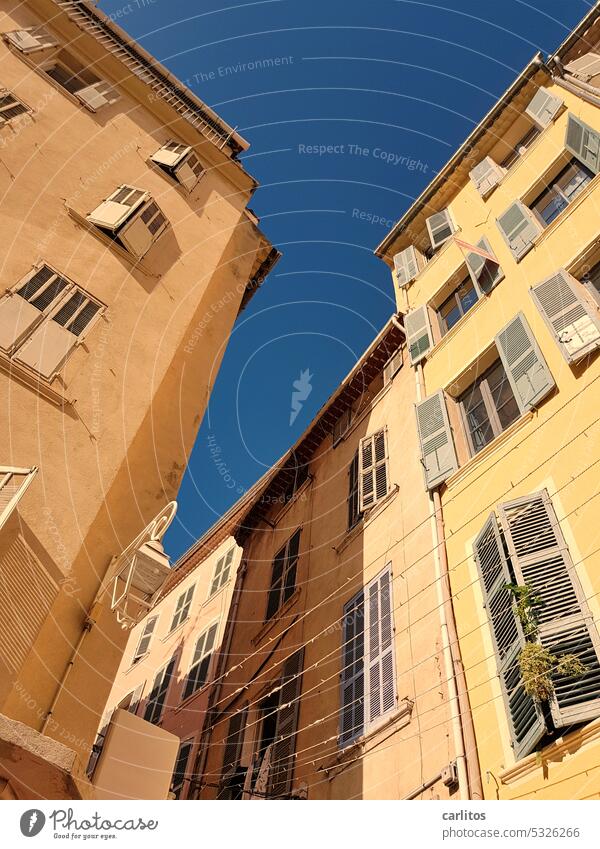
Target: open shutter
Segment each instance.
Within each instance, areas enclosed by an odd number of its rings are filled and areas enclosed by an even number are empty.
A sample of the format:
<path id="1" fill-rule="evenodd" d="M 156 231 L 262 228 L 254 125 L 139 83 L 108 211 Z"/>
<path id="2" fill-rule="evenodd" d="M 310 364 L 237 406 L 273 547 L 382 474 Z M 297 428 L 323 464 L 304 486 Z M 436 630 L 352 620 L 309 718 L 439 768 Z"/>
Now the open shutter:
<path id="1" fill-rule="evenodd" d="M 86 107 L 95 112 L 107 105 L 115 103 L 120 98 L 117 93 L 106 81 L 100 81 L 76 91 L 75 95 Z"/>
<path id="2" fill-rule="evenodd" d="M 191 150 L 191 147 L 172 141 L 170 141 L 153 154 L 151 158 L 155 163 L 166 167 L 169 171 L 175 168 Z"/>
<path id="3" fill-rule="evenodd" d="M 87 220 L 100 227 L 115 231 L 132 215 L 134 211 L 148 200 L 148 192 L 125 185 L 117 189 L 113 194 L 87 215 Z"/>
<path id="4" fill-rule="evenodd" d="M 470 171 L 469 176 L 479 193 L 483 198 L 487 197 L 503 177 L 505 171 L 489 156 L 483 159 L 477 166 Z"/>
<path id="5" fill-rule="evenodd" d="M 592 78 L 600 74 L 600 54 L 593 52 L 589 52 L 575 59 L 565 65 L 565 70 L 571 74 L 586 82 Z"/>
<path id="6" fill-rule="evenodd" d="M 127 706 L 127 711 L 135 715 L 137 712 L 142 696 L 144 685 L 144 683 L 140 683 L 136 688 L 131 695 L 131 699 L 128 708 Z"/>
<path id="7" fill-rule="evenodd" d="M 30 469 L 20 469 L 9 467 L 0 467 L 0 529 L 3 526 L 32 482 L 37 472 L 37 466 Z"/>
<path id="8" fill-rule="evenodd" d="M 191 153 L 174 169 L 178 180 L 188 192 L 191 192 L 197 184 L 204 171 L 203 167 L 194 153 Z"/>
<path id="9" fill-rule="evenodd" d="M 451 237 L 454 231 L 454 226 L 448 209 L 445 209 L 425 219 L 433 250 L 437 249 Z"/>
<path id="10" fill-rule="evenodd" d="M 491 514 L 474 543 L 474 553 L 492 633 L 500 682 L 508 718 L 512 744 L 516 759 L 529 754 L 543 736 L 546 730 L 542 711 L 539 705 L 526 693 L 520 676 L 519 663 L 520 652 L 525 644 L 525 638 L 521 624 L 515 613 L 511 593 L 507 586 L 513 582 L 495 515 Z"/>
<path id="11" fill-rule="evenodd" d="M 53 320 L 42 322 L 18 351 L 14 358 L 18 361 L 37 371 L 41 376 L 48 380 L 52 379 L 77 341 L 77 337 L 68 330 Z"/>
<path id="12" fill-rule="evenodd" d="M 364 666 L 365 621 L 364 592 L 362 591 L 344 607 L 341 688 L 340 744 L 344 745 L 362 734 L 364 730 L 365 713 L 364 700 L 365 673 Z"/>
<path id="13" fill-rule="evenodd" d="M 554 336 L 566 361 L 572 364 L 600 346 L 600 320 L 596 309 L 587 303 L 585 296 L 578 291 L 581 284 L 563 269 L 559 269 L 556 273 L 531 288 L 531 294 L 547 325 Z"/>
<path id="14" fill-rule="evenodd" d="M 421 448 L 421 454 L 427 490 L 433 490 L 449 477 L 458 467 L 454 444 L 446 407 L 443 389 L 415 405 L 418 432 Z"/>
<path id="15" fill-rule="evenodd" d="M 360 499 L 359 506 L 360 512 L 365 511 L 387 495 L 388 491 L 388 468 L 387 441 L 385 429 L 372 435 L 361 439 L 359 449 L 359 487 Z"/>
<path id="16" fill-rule="evenodd" d="M 529 210 L 519 201 L 515 201 L 497 220 L 497 226 L 508 245 L 515 259 L 519 260 L 530 250 L 536 237 L 540 233 L 540 228 Z"/>
<path id="17" fill-rule="evenodd" d="M 565 140 L 565 146 L 580 162 L 591 170 L 594 174 L 598 174 L 600 170 L 600 134 L 569 112 Z"/>
<path id="18" fill-rule="evenodd" d="M 384 385 L 386 385 L 393 379 L 394 375 L 398 372 L 402 365 L 402 349 L 400 347 L 384 365 L 383 374 Z"/>
<path id="19" fill-rule="evenodd" d="M 22 52 L 26 54 L 49 48 L 58 46 L 58 42 L 47 30 L 42 27 L 33 27 L 27 29 L 14 31 L 5 33 L 5 38 Z"/>
<path id="20" fill-rule="evenodd" d="M 228 731 L 225 743 L 222 770 L 222 777 L 224 777 L 238 767 L 241 756 L 248 710 L 246 706 L 243 710 L 237 709 L 230 718 L 228 727 Z"/>
<path id="21" fill-rule="evenodd" d="M 0 346 L 4 351 L 8 351 L 16 345 L 30 330 L 41 317 L 40 310 L 15 293 L 9 293 L 0 302 Z"/>
<path id="22" fill-rule="evenodd" d="M 394 636 L 391 583 L 391 571 L 389 565 L 379 576 L 368 585 L 365 591 L 367 610 L 366 634 L 367 638 L 367 660 L 368 668 L 366 672 L 368 684 L 367 695 L 367 721 L 371 724 L 394 708 L 396 704 L 396 683 L 394 653 Z"/>
<path id="23" fill-rule="evenodd" d="M 537 406 L 555 387 L 555 382 L 523 314 L 519 313 L 502 329 L 495 339 L 498 352 L 519 407 L 522 413 Z"/>
<path id="24" fill-rule="evenodd" d="M 288 795 L 291 789 L 294 765 L 294 757 L 302 681 L 302 676 L 304 649 L 300 649 L 284 663 L 278 711 L 276 721 L 276 727 L 269 782 L 269 792 L 271 796 L 279 797 Z"/>
<path id="25" fill-rule="evenodd" d="M 407 286 L 410 282 L 416 278 L 419 272 L 419 265 L 417 257 L 417 253 L 415 247 L 411 245 L 407 248 L 394 256 L 394 267 L 398 285 L 401 287 Z"/>
<path id="26" fill-rule="evenodd" d="M 575 654 L 587 669 L 581 678 L 555 677 L 555 694 L 551 706 L 553 723 L 559 727 L 600 716 L 600 664 L 598 658 L 598 635 L 550 499 L 546 490 L 528 496 L 499 505 L 498 509 L 517 583 L 531 588 L 532 596 L 540 598 L 540 604 L 536 607 L 539 642 L 554 655 Z"/>
<path id="27" fill-rule="evenodd" d="M 557 114 L 563 104 L 562 99 L 553 95 L 544 88 L 539 88 L 526 109 L 526 113 L 537 125 L 543 129 L 549 125 Z"/>
<path id="28" fill-rule="evenodd" d="M 410 357 L 411 364 L 414 365 L 421 361 L 433 346 L 433 338 L 427 305 L 423 305 L 404 315 L 404 326 L 407 338 L 407 345 Z"/>
<path id="29" fill-rule="evenodd" d="M 469 273 L 477 290 L 485 294 L 489 294 L 492 290 L 504 277 L 502 270 L 497 262 L 494 263 L 482 256 L 473 252 L 468 252 L 465 259 Z M 495 256 L 490 244 L 484 236 L 477 242 L 476 246 Z"/>

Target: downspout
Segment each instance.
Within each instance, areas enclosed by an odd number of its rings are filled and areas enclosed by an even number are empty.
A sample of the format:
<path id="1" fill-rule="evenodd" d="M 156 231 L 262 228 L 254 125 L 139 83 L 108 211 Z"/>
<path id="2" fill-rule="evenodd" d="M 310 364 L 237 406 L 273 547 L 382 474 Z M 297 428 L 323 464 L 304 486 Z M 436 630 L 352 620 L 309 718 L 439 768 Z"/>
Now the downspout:
<path id="1" fill-rule="evenodd" d="M 448 569 L 448 563 L 441 501 L 438 490 L 434 490 L 429 496 L 429 507 L 435 569 L 436 587 L 444 663 L 447 678 L 451 719 L 458 777 L 460 798 L 464 800 L 484 798 L 472 719 L 451 596 Z M 415 369 L 417 403 L 425 397 L 423 368 L 420 362 Z"/>
<path id="2" fill-rule="evenodd" d="M 559 86 L 569 91 L 589 103 L 600 108 L 600 97 L 597 89 L 582 81 L 571 81 L 571 79 L 566 79 L 562 77 L 554 77 L 554 82 Z"/>

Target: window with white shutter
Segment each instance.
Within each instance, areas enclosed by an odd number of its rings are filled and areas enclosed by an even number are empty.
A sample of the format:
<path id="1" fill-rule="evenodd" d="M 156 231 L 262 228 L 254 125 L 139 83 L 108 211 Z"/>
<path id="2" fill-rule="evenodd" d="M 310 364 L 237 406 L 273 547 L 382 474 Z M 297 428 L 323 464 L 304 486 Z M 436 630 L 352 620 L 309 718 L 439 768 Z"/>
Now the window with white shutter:
<path id="1" fill-rule="evenodd" d="M 204 169 L 192 148 L 175 141 L 170 141 L 153 154 L 151 159 L 162 169 L 181 184 L 188 192 L 192 191 L 204 173 Z"/>
<path id="2" fill-rule="evenodd" d="M 395 375 L 400 369 L 403 363 L 403 353 L 402 348 L 398 348 L 396 352 L 388 359 L 383 368 L 383 376 L 384 386 L 391 382 Z"/>
<path id="3" fill-rule="evenodd" d="M 0 529 L 2 528 L 31 484 L 38 470 L 37 467 L 27 468 L 20 468 L 4 466 L 0 466 Z"/>
<path id="4" fill-rule="evenodd" d="M 410 245 L 409 247 L 398 253 L 394 257 L 394 268 L 397 282 L 400 287 L 405 287 L 417 277 L 420 270 L 425 264 L 425 259 L 417 250 L 414 246 Z"/>
<path id="5" fill-rule="evenodd" d="M 563 105 L 562 99 L 550 93 L 544 88 L 539 88 L 527 107 L 525 111 L 528 116 L 542 129 L 546 128 L 554 119 Z"/>
<path id="6" fill-rule="evenodd" d="M 235 552 L 235 546 L 233 546 L 223 555 L 219 558 L 216 565 L 214 574 L 209 591 L 208 597 L 211 597 L 228 582 L 230 576 L 231 568 Z"/>
<path id="7" fill-rule="evenodd" d="M 361 513 L 370 508 L 387 496 L 389 489 L 389 464 L 387 440 L 387 434 L 385 428 L 360 440 L 359 449 L 359 508 Z"/>
<path id="8" fill-rule="evenodd" d="M 304 649 L 302 648 L 286 660 L 283 666 L 279 704 L 276 720 L 276 724 L 269 778 L 269 795 L 273 798 L 279 798 L 286 797 L 290 793 L 292 786 L 301 692 Z"/>
<path id="9" fill-rule="evenodd" d="M 365 719 L 364 697 L 365 679 L 364 661 L 365 653 L 365 616 L 364 591 L 362 590 L 344 607 L 343 630 L 341 685 L 341 705 L 339 741 L 341 745 L 346 745 L 361 735 L 364 731 Z"/>
<path id="10" fill-rule="evenodd" d="M 87 220 L 119 244 L 135 257 L 142 258 L 168 226 L 167 220 L 157 204 L 146 191 L 125 184 L 119 188 L 87 216 Z"/>
<path id="11" fill-rule="evenodd" d="M 157 674 L 150 692 L 144 713 L 145 720 L 154 724 L 158 724 L 161 720 L 168 691 L 174 674 L 176 662 L 176 658 L 172 657 L 168 664 L 161 669 Z"/>
<path id="12" fill-rule="evenodd" d="M 171 791 L 176 799 L 180 799 L 185 787 L 187 776 L 188 761 L 193 747 L 193 740 L 189 740 L 181 743 L 179 749 L 173 773 L 171 784 Z"/>
<path id="13" fill-rule="evenodd" d="M 432 247 L 435 250 L 447 241 L 453 235 L 455 228 L 448 209 L 443 210 L 434 214 L 426 219 L 426 223 Z"/>
<path id="14" fill-rule="evenodd" d="M 564 66 L 565 71 L 570 74 L 585 82 L 589 82 L 594 77 L 600 75 L 600 53 L 591 51 L 571 61 Z"/>
<path id="15" fill-rule="evenodd" d="M 600 134 L 569 112 L 565 140 L 565 147 L 586 167 L 594 174 L 600 173 Z"/>
<path id="16" fill-rule="evenodd" d="M 137 663 L 148 651 L 159 616 L 152 616 L 147 619 L 139 641 L 132 660 L 133 664 Z"/>
<path id="17" fill-rule="evenodd" d="M 213 623 L 208 629 L 201 634 L 196 643 L 192 660 L 192 664 L 185 682 L 182 699 L 184 700 L 206 684 L 207 681 L 218 628 L 218 623 Z"/>
<path id="18" fill-rule="evenodd" d="M 433 336 L 429 316 L 428 306 L 424 304 L 411 311 L 404 316 L 404 324 L 407 340 L 407 346 L 409 353 L 411 364 L 415 365 L 421 361 L 433 347 Z"/>
<path id="19" fill-rule="evenodd" d="M 504 278 L 504 274 L 498 262 L 494 262 L 474 252 L 468 252 L 466 255 L 466 262 L 469 273 L 474 284 L 483 294 L 489 294 L 496 285 Z M 488 240 L 484 236 L 476 243 L 476 247 L 484 250 L 492 256 L 496 256 L 495 255 Z"/>
<path id="20" fill-rule="evenodd" d="M 45 28 L 41 27 L 31 27 L 26 29 L 7 32 L 2 35 L 6 41 L 24 54 L 28 54 L 57 47 L 59 43 L 57 39 L 48 32 Z"/>
<path id="21" fill-rule="evenodd" d="M 595 306 L 588 302 L 586 293 L 580 283 L 563 269 L 559 269 L 554 274 L 532 287 L 530 292 L 540 312 L 556 341 L 568 364 L 576 362 L 600 346 L 600 316 Z"/>
<path id="22" fill-rule="evenodd" d="M 195 585 L 192 585 L 185 591 L 181 593 L 177 600 L 176 605 L 169 632 L 171 632 L 186 620 L 188 619 Z"/>
<path id="23" fill-rule="evenodd" d="M 100 79 L 87 68 L 83 69 L 73 57 L 61 50 L 60 55 L 61 61 L 44 66 L 44 72 L 60 86 L 74 96 L 91 112 L 96 112 L 106 106 L 113 104 L 119 100 L 119 95 L 116 89 L 106 81 Z"/>
<path id="24" fill-rule="evenodd" d="M 524 315 L 520 312 L 502 329 L 495 339 L 497 349 L 518 405 L 522 413 L 537 406 L 555 387 L 555 382 Z"/>
<path id="25" fill-rule="evenodd" d="M 437 392 L 415 405 L 418 433 L 421 450 L 421 461 L 423 465 L 426 489 L 433 490 L 446 480 L 458 467 L 458 463 L 443 390 Z"/>
<path id="26" fill-rule="evenodd" d="M 507 243 L 514 257 L 518 262 L 532 248 L 534 241 L 542 229 L 528 208 L 519 201 L 515 201 L 497 220 L 497 225 L 503 237 Z"/>
<path id="27" fill-rule="evenodd" d="M 505 172 L 490 156 L 484 158 L 481 162 L 470 171 L 469 176 L 478 192 L 484 199 L 488 197 L 503 177 Z"/>
<path id="28" fill-rule="evenodd" d="M 300 536 L 302 530 L 298 529 L 277 553 L 273 561 L 271 581 L 267 604 L 266 621 L 268 621 L 292 595 L 296 588 L 296 576 Z"/>
<path id="29" fill-rule="evenodd" d="M 0 127 L 17 117 L 23 114 L 28 114 L 31 110 L 11 93 L 0 88 Z"/>

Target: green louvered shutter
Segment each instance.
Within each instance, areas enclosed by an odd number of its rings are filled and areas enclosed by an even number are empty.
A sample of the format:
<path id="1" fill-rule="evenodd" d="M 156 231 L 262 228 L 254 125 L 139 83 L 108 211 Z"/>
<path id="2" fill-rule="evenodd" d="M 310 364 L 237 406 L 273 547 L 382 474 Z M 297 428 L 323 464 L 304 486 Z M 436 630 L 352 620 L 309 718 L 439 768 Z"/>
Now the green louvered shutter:
<path id="1" fill-rule="evenodd" d="M 500 357 L 517 402 L 522 413 L 537 406 L 555 387 L 555 382 L 523 314 L 519 313 L 500 331 L 495 340 Z"/>
<path id="2" fill-rule="evenodd" d="M 515 201 L 497 220 L 497 226 L 508 245 L 514 257 L 518 262 L 532 247 L 534 241 L 541 229 L 529 209 L 520 201 Z"/>
<path id="3" fill-rule="evenodd" d="M 422 360 L 433 346 L 433 338 L 429 318 L 428 308 L 427 305 L 423 305 L 404 315 L 404 326 L 407 338 L 407 343 L 411 364 L 414 365 Z"/>
<path id="4" fill-rule="evenodd" d="M 525 111 L 534 122 L 543 129 L 547 127 L 555 117 L 563 104 L 562 99 L 550 93 L 544 88 L 539 88 L 527 107 Z"/>
<path id="5" fill-rule="evenodd" d="M 600 170 L 600 134 L 569 112 L 565 140 L 565 146 L 580 162 L 591 170 L 594 174 L 598 174 Z"/>
<path id="6" fill-rule="evenodd" d="M 475 187 L 482 197 L 486 198 L 496 186 L 503 177 L 503 170 L 490 156 L 486 157 L 476 166 L 469 172 L 469 176 Z"/>
<path id="7" fill-rule="evenodd" d="M 426 489 L 433 490 L 449 477 L 458 467 L 454 443 L 447 412 L 443 389 L 415 405 L 418 432 L 421 448 L 421 456 L 424 469 Z"/>
<path id="8" fill-rule="evenodd" d="M 294 767 L 294 758 L 302 682 L 302 676 L 304 649 L 300 649 L 284 663 L 275 735 L 269 780 L 269 795 L 276 797 L 282 797 L 288 795 L 291 789 Z"/>
<path id="9" fill-rule="evenodd" d="M 416 278 L 419 272 L 419 264 L 415 247 L 411 245 L 407 248 L 394 256 L 394 267 L 398 284 L 401 287 L 407 286 L 410 282 Z"/>
<path id="10" fill-rule="evenodd" d="M 491 514 L 474 543 L 474 553 L 492 633 L 499 677 L 511 733 L 511 741 L 516 759 L 529 754 L 543 736 L 546 730 L 542 710 L 525 691 L 521 679 L 519 667 L 519 655 L 526 641 L 521 624 L 514 612 L 513 601 L 507 585 L 513 582 L 502 539 L 495 515 Z"/>

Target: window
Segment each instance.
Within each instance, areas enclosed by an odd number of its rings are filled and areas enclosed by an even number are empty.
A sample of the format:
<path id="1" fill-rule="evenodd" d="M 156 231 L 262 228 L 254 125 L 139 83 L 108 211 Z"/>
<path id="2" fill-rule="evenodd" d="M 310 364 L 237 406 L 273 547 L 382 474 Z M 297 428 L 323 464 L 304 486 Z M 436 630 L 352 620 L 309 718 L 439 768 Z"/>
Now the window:
<path id="1" fill-rule="evenodd" d="M 196 643 L 191 667 L 186 680 L 183 693 L 184 700 L 206 684 L 218 627 L 218 623 L 214 623 L 211 627 L 201 634 Z"/>
<path id="2" fill-rule="evenodd" d="M 340 744 L 345 745 L 359 736 L 374 723 L 391 711 L 396 706 L 396 686 L 391 578 L 391 567 L 389 565 L 344 607 L 343 632 L 340 731 Z"/>
<path id="3" fill-rule="evenodd" d="M 352 529 L 360 520 L 362 517 L 359 507 L 359 455 L 357 451 L 349 467 L 348 474 L 349 479 L 348 510 L 348 530 Z"/>
<path id="4" fill-rule="evenodd" d="M 247 707 L 242 709 L 235 709 L 229 719 L 227 734 L 225 739 L 220 787 L 218 799 L 240 800 L 242 798 L 247 769 L 240 766 L 248 710 Z"/>
<path id="5" fill-rule="evenodd" d="M 359 508 L 361 512 L 373 506 L 388 495 L 389 485 L 388 452 L 386 430 L 382 429 L 374 434 L 360 440 L 359 449 Z"/>
<path id="6" fill-rule="evenodd" d="M 154 724 L 158 724 L 162 716 L 164 706 L 167 694 L 175 668 L 176 659 L 174 656 L 165 667 L 159 671 L 155 678 L 152 689 L 149 694 L 144 714 L 144 719 Z"/>
<path id="7" fill-rule="evenodd" d="M 32 482 L 37 472 L 36 466 L 30 469 L 7 467 L 0 467 L 0 529 L 4 525 Z"/>
<path id="8" fill-rule="evenodd" d="M 30 112 L 29 108 L 26 106 L 13 95 L 5 90 L 0 90 L 0 127 L 4 124 L 9 122 L 10 120 L 19 116 Z"/>
<path id="9" fill-rule="evenodd" d="M 574 199 L 593 178 L 594 174 L 590 169 L 573 158 L 569 163 L 543 192 L 530 204 L 530 208 L 534 213 L 542 226 L 548 226 Z"/>
<path id="10" fill-rule="evenodd" d="M 492 633 L 499 675 L 516 760 L 532 752 L 548 733 L 554 736 L 565 732 L 560 730 L 600 715 L 600 665 L 598 657 L 598 636 L 548 492 L 544 490 L 497 506 L 497 513 L 492 513 L 474 543 L 474 554 Z M 527 643 L 534 640 L 558 658 L 566 654 L 574 654 L 586 669 L 580 677 L 554 676 L 554 691 L 547 701 L 535 701 L 526 693 L 519 666 L 520 653 Z M 525 634 L 508 585 L 528 586 L 535 601 L 533 606 L 537 635 Z"/>
<path id="11" fill-rule="evenodd" d="M 436 250 L 449 239 L 453 235 L 455 228 L 448 209 L 443 210 L 434 214 L 426 219 L 426 224 L 430 238 L 432 249 Z"/>
<path id="12" fill-rule="evenodd" d="M 147 619 L 147 620 L 133 657 L 132 663 L 135 664 L 148 652 L 154 630 L 159 616 L 154 616 Z"/>
<path id="13" fill-rule="evenodd" d="M 442 336 L 446 334 L 467 312 L 478 300 L 478 295 L 470 278 L 467 278 L 456 288 L 449 298 L 446 299 L 438 309 L 438 314 Z"/>
<path id="14" fill-rule="evenodd" d="M 209 593 L 209 598 L 225 585 L 229 579 L 230 572 L 235 552 L 235 547 L 231 547 L 227 553 L 219 558 L 215 570 Z"/>
<path id="15" fill-rule="evenodd" d="M 475 454 L 496 437 L 519 417 L 520 411 L 501 361 L 497 361 L 485 374 L 478 378 L 475 382 L 459 399 L 471 454 Z"/>
<path id="16" fill-rule="evenodd" d="M 124 184 L 87 216 L 87 220 L 96 226 L 106 235 L 137 258 L 142 258 L 167 227 L 167 220 L 156 203 L 146 191 Z"/>
<path id="17" fill-rule="evenodd" d="M 266 616 L 266 622 L 274 615 L 293 593 L 296 587 L 296 576 L 300 536 L 300 529 L 298 529 L 276 555 L 273 561 L 271 583 L 269 592 Z"/>
<path id="18" fill-rule="evenodd" d="M 58 42 L 47 30 L 42 27 L 32 27 L 25 29 L 8 32 L 4 34 L 4 39 L 22 52 L 26 54 L 37 52 L 58 46 Z"/>
<path id="19" fill-rule="evenodd" d="M 193 741 L 189 740 L 181 743 L 179 749 L 172 778 L 171 787 L 171 791 L 174 795 L 175 799 L 180 799 L 186 780 L 186 773 L 189 759 L 193 746 Z"/>
<path id="20" fill-rule="evenodd" d="M 352 408 L 348 406 L 334 424 L 332 433 L 333 443 L 334 448 L 344 437 L 350 428 L 352 421 Z"/>
<path id="21" fill-rule="evenodd" d="M 73 348 L 81 340 L 101 313 L 103 306 L 76 285 L 44 264 L 25 278 L 17 287 L 0 300 L 0 347 L 13 359 L 30 367 L 49 380 L 53 378 Z"/>
<path id="22" fill-rule="evenodd" d="M 522 156 L 526 153 L 529 148 L 540 134 L 542 130 L 536 126 L 532 126 L 519 141 L 511 152 L 500 164 L 503 169 L 508 169 Z"/>
<path id="23" fill-rule="evenodd" d="M 203 168 L 192 148 L 175 141 L 170 141 L 153 154 L 151 160 L 183 186 L 189 193 L 193 190 L 204 172 Z"/>
<path id="24" fill-rule="evenodd" d="M 178 597 L 175 610 L 171 624 L 169 633 L 174 630 L 188 618 L 195 585 L 192 585 Z"/>
<path id="25" fill-rule="evenodd" d="M 61 87 L 74 96 L 90 111 L 95 112 L 107 105 L 113 104 L 119 99 L 119 95 L 111 85 L 100 79 L 87 68 L 83 67 L 74 57 L 64 51 L 60 51 L 57 60 L 43 67 L 44 72 Z"/>

